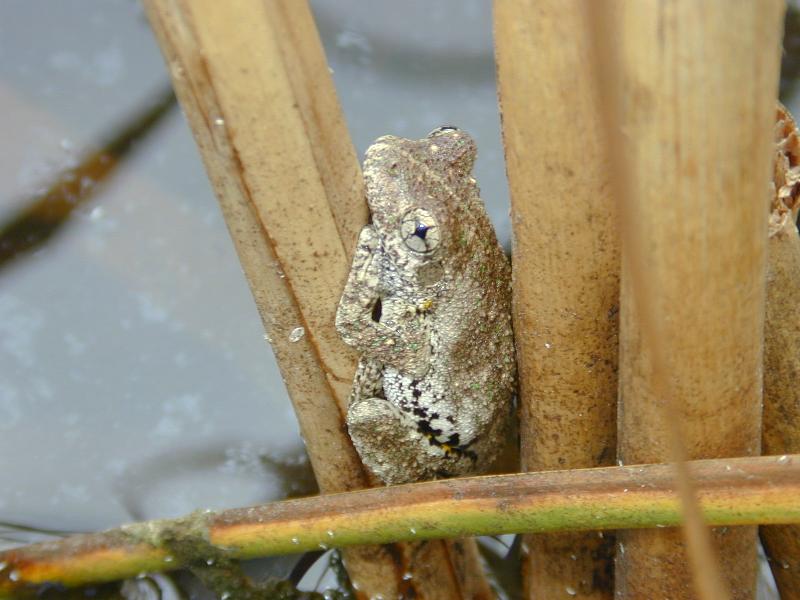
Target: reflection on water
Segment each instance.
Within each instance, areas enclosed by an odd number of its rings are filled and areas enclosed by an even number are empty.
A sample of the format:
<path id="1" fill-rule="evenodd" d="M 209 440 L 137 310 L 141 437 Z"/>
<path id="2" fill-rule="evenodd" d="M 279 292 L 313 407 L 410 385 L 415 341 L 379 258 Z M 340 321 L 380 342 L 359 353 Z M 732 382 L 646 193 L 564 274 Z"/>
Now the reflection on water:
<path id="1" fill-rule="evenodd" d="M 124 581 L 120 589 L 120 595 L 127 600 L 182 600 L 183 596 L 182 592 L 171 577 L 159 574 L 150 574 L 142 577 Z"/>
<path id="2" fill-rule="evenodd" d="M 127 467 L 116 480 L 113 487 L 120 503 L 125 508 L 131 519 L 136 521 L 181 516 L 198 508 L 197 497 L 205 499 L 204 508 L 216 509 L 231 506 L 231 501 L 249 495 L 252 504 L 284 498 L 312 495 L 317 491 L 316 482 L 304 452 L 299 448 L 278 456 L 232 439 L 212 446 L 175 448 L 150 457 L 144 462 Z M 230 496 L 226 493 L 228 488 L 233 492 Z"/>
<path id="3" fill-rule="evenodd" d="M 146 107 L 110 135 L 108 141 L 100 144 L 100 149 L 86 156 L 79 165 L 60 174 L 44 193 L 27 201 L 21 210 L 5 222 L 0 223 L 0 272 L 14 261 L 45 243 L 64 226 L 77 208 L 94 197 L 97 186 L 107 179 L 135 146 L 136 142 L 152 130 L 176 104 L 172 89 L 168 88 L 151 101 L 146 103 Z"/>

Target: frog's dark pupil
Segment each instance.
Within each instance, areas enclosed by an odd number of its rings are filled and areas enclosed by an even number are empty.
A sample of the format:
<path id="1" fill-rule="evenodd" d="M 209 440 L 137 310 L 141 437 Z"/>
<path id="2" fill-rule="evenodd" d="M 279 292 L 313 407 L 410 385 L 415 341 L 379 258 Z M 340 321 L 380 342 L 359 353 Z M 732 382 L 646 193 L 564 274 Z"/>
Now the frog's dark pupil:
<path id="1" fill-rule="evenodd" d="M 415 228 L 414 235 L 421 239 L 425 240 L 429 227 L 423 224 L 417 223 Z"/>

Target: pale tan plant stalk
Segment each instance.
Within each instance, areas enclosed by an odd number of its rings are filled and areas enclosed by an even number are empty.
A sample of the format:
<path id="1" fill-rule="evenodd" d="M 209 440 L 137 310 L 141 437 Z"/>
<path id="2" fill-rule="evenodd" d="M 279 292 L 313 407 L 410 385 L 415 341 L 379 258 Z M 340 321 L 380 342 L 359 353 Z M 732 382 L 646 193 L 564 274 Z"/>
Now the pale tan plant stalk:
<path id="1" fill-rule="evenodd" d="M 800 239 L 796 225 L 800 192 L 800 140 L 795 122 L 783 106 L 778 106 L 775 136 L 776 142 L 772 201 L 770 206 L 765 337 L 764 377 L 763 452 L 767 454 L 789 454 L 800 450 L 800 386 L 797 375 L 800 370 L 800 311 L 797 306 L 800 295 Z M 782 600 L 800 600 L 800 527 L 794 526 L 765 526 L 760 529 L 761 537 Z"/>
<path id="2" fill-rule="evenodd" d="M 783 2 L 750 0 L 729 4 L 675 0 L 614 3 L 609 14 L 609 4 L 586 2 L 592 18 L 598 88 L 604 111 L 612 178 L 620 208 L 623 265 L 621 294 L 619 456 L 624 463 L 674 460 L 685 513 L 686 547 L 679 531 L 619 531 L 616 579 L 617 593 L 620 598 L 684 599 L 754 598 L 756 569 L 754 528 L 714 529 L 713 540 L 721 561 L 719 570 L 695 500 L 688 458 L 758 454 L 760 449 L 761 377 L 766 232 L 765 208 L 775 96 L 777 92 Z"/>
<path id="3" fill-rule="evenodd" d="M 520 428 L 522 468 L 527 471 L 589 467 L 614 464 L 616 453 L 616 424 L 619 276 L 619 246 L 599 114 L 594 98 L 583 1 L 579 0 L 495 0 L 495 40 L 498 83 L 513 219 L 514 322 L 520 378 Z M 588 532 L 526 536 L 523 565 L 525 597 L 541 599 L 578 598 L 609 600 L 613 597 L 613 533 Z"/>
<path id="4" fill-rule="evenodd" d="M 194 134 L 291 397 L 319 486 L 323 493 L 352 490 L 376 483 L 362 466 L 347 434 L 343 419 L 356 362 L 355 353 L 341 342 L 334 328 L 334 316 L 359 229 L 368 221 L 361 176 L 310 10 L 305 0 L 144 0 L 147 13 L 166 60 L 177 95 Z M 445 541 L 425 544 L 355 548 L 344 553 L 346 565 L 362 597 L 410 595 L 421 598 L 487 597 L 461 587 Z"/>

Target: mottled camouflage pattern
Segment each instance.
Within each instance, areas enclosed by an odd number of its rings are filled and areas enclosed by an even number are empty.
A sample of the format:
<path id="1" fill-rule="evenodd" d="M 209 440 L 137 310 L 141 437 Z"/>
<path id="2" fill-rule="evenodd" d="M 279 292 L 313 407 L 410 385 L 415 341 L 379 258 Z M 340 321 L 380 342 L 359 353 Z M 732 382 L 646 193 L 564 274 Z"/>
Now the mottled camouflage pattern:
<path id="1" fill-rule="evenodd" d="M 505 444 L 516 377 L 510 309 L 510 265 L 497 240 L 471 173 L 477 150 L 473 140 L 463 131 L 445 126 L 419 141 L 387 136 L 381 137 L 368 149 L 363 169 L 372 222 L 361 231 L 349 276 L 337 311 L 336 326 L 344 340 L 362 353 L 350 399 L 347 420 L 350 435 L 364 463 L 387 484 L 484 472 Z"/>

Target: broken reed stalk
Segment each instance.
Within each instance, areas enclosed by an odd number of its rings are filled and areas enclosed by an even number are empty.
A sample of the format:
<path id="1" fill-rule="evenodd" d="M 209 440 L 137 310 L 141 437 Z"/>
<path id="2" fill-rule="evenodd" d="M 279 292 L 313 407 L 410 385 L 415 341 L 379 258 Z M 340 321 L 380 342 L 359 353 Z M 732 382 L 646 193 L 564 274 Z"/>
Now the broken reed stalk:
<path id="1" fill-rule="evenodd" d="M 362 466 L 346 432 L 344 417 L 357 357 L 340 339 L 334 328 L 334 316 L 359 230 L 368 220 L 360 169 L 342 116 L 321 44 L 307 2 L 300 0 L 144 0 L 145 7 L 221 207 L 296 412 L 314 472 L 323 493 L 353 490 L 376 483 Z M 459 599 L 457 574 L 445 542 L 420 545 L 356 548 L 346 551 L 344 561 L 361 596 L 394 598 L 402 594 L 423 598 Z"/>
<path id="2" fill-rule="evenodd" d="M 619 598 L 724 598 L 753 599 L 756 577 L 755 528 L 714 529 L 713 541 L 721 559 L 721 573 L 693 497 L 693 489 L 684 458 L 755 455 L 760 451 L 761 377 L 765 258 L 765 189 L 771 156 L 772 128 L 778 78 L 783 2 L 749 0 L 730 5 L 677 0 L 670 2 L 619 2 L 611 13 L 588 1 L 600 97 L 604 108 L 613 182 L 619 204 L 623 255 L 620 337 L 619 458 L 626 462 L 675 460 L 686 518 L 686 546 L 679 531 L 618 531 L 616 586 Z"/>
<path id="3" fill-rule="evenodd" d="M 800 356 L 800 311 L 797 306 L 800 295 L 800 238 L 796 225 L 800 193 L 800 141 L 795 123 L 784 107 L 778 106 L 775 136 L 776 142 L 773 195 L 770 210 L 769 225 L 764 364 L 764 402 L 762 446 L 765 453 L 788 453 L 800 451 L 800 391 L 797 380 Z M 800 600 L 800 525 L 787 526 L 765 526 L 760 529 L 761 538 L 782 600 Z"/>
<path id="4" fill-rule="evenodd" d="M 585 35 L 584 6 L 582 0 L 496 0 L 494 5 L 497 75 L 513 220 L 514 323 L 520 379 L 520 419 L 521 463 L 525 471 L 591 467 L 614 464 L 616 457 L 616 424 L 619 276 L 619 247 L 598 111 L 594 99 L 588 43 Z M 606 600 L 613 598 L 613 567 L 614 535 L 591 532 L 525 536 L 528 553 L 523 560 L 525 598 L 580 598 Z"/>
<path id="5" fill-rule="evenodd" d="M 0 552 L 0 598 L 20 598 L 38 593 L 40 584 L 75 586 L 132 577 L 141 572 L 167 570 L 206 563 L 209 558 L 239 559 L 364 544 L 384 544 L 397 541 L 523 532 L 546 532 L 677 526 L 682 518 L 671 465 L 652 464 L 453 479 L 278 502 L 256 507 L 197 513 L 181 519 L 144 522 L 101 533 L 75 536 Z M 711 524 L 800 523 L 800 455 L 695 461 L 689 464 L 705 519 Z M 195 556 L 187 555 L 185 541 L 199 540 Z"/>

